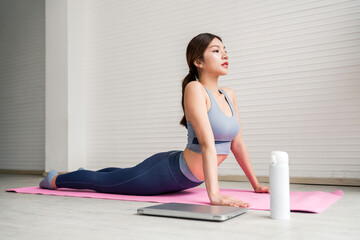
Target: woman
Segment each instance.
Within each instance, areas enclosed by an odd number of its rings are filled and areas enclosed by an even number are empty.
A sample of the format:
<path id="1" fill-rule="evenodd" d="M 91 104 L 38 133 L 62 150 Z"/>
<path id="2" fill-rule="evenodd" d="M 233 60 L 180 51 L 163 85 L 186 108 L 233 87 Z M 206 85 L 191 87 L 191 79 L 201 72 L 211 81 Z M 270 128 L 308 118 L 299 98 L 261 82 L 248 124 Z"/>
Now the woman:
<path id="1" fill-rule="evenodd" d="M 269 192 L 269 188 L 259 184 L 253 170 L 244 142 L 241 131 L 235 92 L 229 88 L 218 88 L 218 76 L 228 74 L 228 55 L 220 37 L 207 33 L 196 35 L 188 44 L 186 54 L 189 71 L 188 75 L 184 78 L 182 86 L 182 103 L 184 115 L 180 123 L 188 129 L 188 143 L 184 151 L 171 151 L 154 154 L 139 164 L 131 168 L 107 168 L 97 171 L 80 170 L 60 175 L 53 169 L 40 183 L 40 187 L 51 189 L 61 188 L 90 189 L 100 192 L 111 193 L 141 195 L 153 195 L 174 192 L 198 186 L 205 181 L 207 191 L 211 204 L 218 205 L 249 207 L 251 205 L 233 197 L 222 195 L 219 190 L 217 168 L 226 158 L 231 150 L 251 183 L 255 193 Z"/>

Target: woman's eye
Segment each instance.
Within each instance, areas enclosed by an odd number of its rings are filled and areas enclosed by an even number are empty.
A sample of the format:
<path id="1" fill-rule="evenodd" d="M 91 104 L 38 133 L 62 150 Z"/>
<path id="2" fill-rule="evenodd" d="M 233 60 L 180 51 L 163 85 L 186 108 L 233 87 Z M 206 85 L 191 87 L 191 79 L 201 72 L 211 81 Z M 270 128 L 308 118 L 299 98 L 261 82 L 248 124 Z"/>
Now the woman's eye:
<path id="1" fill-rule="evenodd" d="M 215 50 L 212 52 L 219 52 L 219 50 Z"/>

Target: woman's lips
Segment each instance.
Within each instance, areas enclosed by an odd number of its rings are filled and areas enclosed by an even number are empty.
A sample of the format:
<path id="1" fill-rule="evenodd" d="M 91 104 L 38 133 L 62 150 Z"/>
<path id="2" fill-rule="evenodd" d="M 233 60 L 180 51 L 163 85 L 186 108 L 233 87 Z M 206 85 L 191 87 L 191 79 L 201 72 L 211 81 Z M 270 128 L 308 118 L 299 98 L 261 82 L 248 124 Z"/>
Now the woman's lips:
<path id="1" fill-rule="evenodd" d="M 226 68 L 228 68 L 228 62 L 226 62 L 221 65 L 222 66 Z"/>

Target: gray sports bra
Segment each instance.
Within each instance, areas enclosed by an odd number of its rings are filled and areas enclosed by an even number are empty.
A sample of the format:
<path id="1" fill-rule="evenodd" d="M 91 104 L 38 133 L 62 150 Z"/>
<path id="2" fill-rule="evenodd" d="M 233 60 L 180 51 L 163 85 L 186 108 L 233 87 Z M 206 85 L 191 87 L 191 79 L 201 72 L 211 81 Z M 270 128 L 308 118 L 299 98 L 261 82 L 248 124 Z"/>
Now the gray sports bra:
<path id="1" fill-rule="evenodd" d="M 231 117 L 226 116 L 217 104 L 214 97 L 208 89 L 204 86 L 210 98 L 211 102 L 211 106 L 208 112 L 208 116 L 214 136 L 215 141 L 215 145 L 217 154 L 229 154 L 230 150 L 231 142 L 237 135 L 240 129 L 239 123 L 232 103 L 224 90 L 218 89 L 225 97 L 227 101 L 230 106 L 232 113 Z M 192 126 L 191 122 L 187 121 L 188 137 L 188 142 L 186 147 L 195 152 L 201 153 L 201 149 L 197 138 L 194 130 Z"/>

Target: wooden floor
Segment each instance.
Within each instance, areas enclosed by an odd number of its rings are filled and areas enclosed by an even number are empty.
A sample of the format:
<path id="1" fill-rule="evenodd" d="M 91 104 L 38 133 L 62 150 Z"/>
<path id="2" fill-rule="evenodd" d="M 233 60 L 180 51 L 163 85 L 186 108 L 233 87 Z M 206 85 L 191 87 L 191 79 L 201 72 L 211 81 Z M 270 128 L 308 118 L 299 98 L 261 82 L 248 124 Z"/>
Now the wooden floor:
<path id="1" fill-rule="evenodd" d="M 47 239 L 51 240 L 60 239 L 96 239 L 100 240 L 111 239 L 158 239 L 187 239 L 206 240 L 215 239 L 219 240 L 242 239 L 280 240 L 285 239 L 337 239 L 360 239 L 360 187 L 353 187 L 291 184 L 291 191 L 324 191 L 329 192 L 339 189 L 344 190 L 344 198 L 320 214 L 298 213 L 291 213 L 291 219 L 283 221 L 269 219 L 269 211 L 250 210 L 245 214 L 224 222 L 212 222 L 170 218 L 136 215 L 136 209 L 140 207 L 155 205 L 156 203 L 97 199 L 10 193 L 4 191 L 8 188 L 24 187 L 37 185 L 42 178 L 41 176 L 33 175 L 0 174 L 0 240 L 31 239 Z M 225 188 L 250 189 L 249 183 L 243 182 L 220 182 L 220 187 Z"/>

